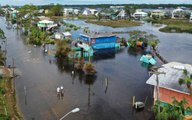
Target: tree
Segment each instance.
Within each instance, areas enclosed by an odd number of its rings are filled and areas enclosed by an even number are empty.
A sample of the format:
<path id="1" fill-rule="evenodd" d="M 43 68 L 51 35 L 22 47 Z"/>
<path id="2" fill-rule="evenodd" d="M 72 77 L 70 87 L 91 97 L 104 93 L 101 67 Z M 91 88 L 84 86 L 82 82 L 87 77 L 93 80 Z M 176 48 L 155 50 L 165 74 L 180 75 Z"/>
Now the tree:
<path id="1" fill-rule="evenodd" d="M 128 17 L 129 17 L 129 21 L 131 19 L 134 12 L 135 12 L 136 8 L 137 7 L 133 6 L 126 5 L 125 7 L 125 11 Z"/>
<path id="2" fill-rule="evenodd" d="M 69 46 L 67 41 L 65 40 L 58 40 L 56 43 L 56 55 L 54 55 L 58 58 L 67 58 L 68 60 L 68 54 L 69 54 L 71 50 L 70 46 Z"/>
<path id="3" fill-rule="evenodd" d="M 149 45 L 154 49 L 152 50 L 156 50 L 157 45 L 160 43 L 159 39 L 157 38 L 158 37 L 152 34 L 151 34 L 147 36 L 148 41 L 148 45 Z"/>
<path id="4" fill-rule="evenodd" d="M 148 44 L 150 46 L 155 50 L 160 41 L 158 40 L 157 36 L 156 36 L 152 34 L 148 34 L 144 31 L 135 30 L 130 32 L 129 31 L 130 39 L 128 41 L 131 45 L 132 48 L 136 48 L 137 47 L 137 43 L 139 42 L 143 42 L 144 44 L 145 45 L 141 47 L 147 47 Z"/>
<path id="5" fill-rule="evenodd" d="M 32 14 L 36 11 L 35 10 L 39 9 L 35 6 L 33 5 L 29 5 L 27 4 L 25 5 L 20 8 L 19 9 L 19 14 L 23 17 L 27 14 Z"/>
<path id="6" fill-rule="evenodd" d="M 5 14 L 3 10 L 0 8 L 0 16 Z"/>
<path id="7" fill-rule="evenodd" d="M 45 42 L 47 38 L 46 33 L 41 31 L 38 27 L 31 27 L 30 32 L 28 36 L 29 40 L 29 43 L 33 44 L 40 45 L 44 42 Z"/>
<path id="8" fill-rule="evenodd" d="M 63 7 L 59 4 L 52 6 L 50 10 L 50 15 L 53 16 L 62 16 L 63 14 L 62 15 L 63 11 Z"/>
<path id="9" fill-rule="evenodd" d="M 95 66 L 90 62 L 86 63 L 83 67 L 84 72 L 85 71 L 87 75 L 94 75 L 96 73 Z"/>
<path id="10" fill-rule="evenodd" d="M 102 18 L 102 16 L 100 12 L 99 12 L 97 17 L 98 19 L 99 22 Z"/>
<path id="11" fill-rule="evenodd" d="M 0 28 L 0 39 L 5 39 L 6 38 L 3 30 Z"/>
<path id="12" fill-rule="evenodd" d="M 128 41 L 131 45 L 130 47 L 135 48 L 137 47 L 137 42 L 140 42 L 138 41 L 143 42 L 146 44 L 147 44 L 147 41 L 145 37 L 147 34 L 145 31 L 133 30 L 135 31 L 131 31 L 129 32 L 130 38 Z"/>
<path id="13" fill-rule="evenodd" d="M 188 102 L 184 99 L 180 101 L 177 101 L 173 96 L 173 99 L 172 104 L 166 104 L 162 106 L 161 107 L 161 111 L 159 112 L 157 112 L 157 106 L 154 106 L 154 112 L 156 116 L 155 118 L 158 120 L 183 120 L 185 115 L 185 111 L 189 111 L 190 110 L 191 112 L 191 108 L 190 107 L 186 107 L 188 104 Z"/>
<path id="14" fill-rule="evenodd" d="M 5 60 L 6 58 L 4 53 L 3 55 L 3 52 L 1 48 L 1 45 L 0 48 L 0 65 L 4 65 L 5 64 Z M 0 28 L 0 39 L 5 39 L 6 38 L 3 30 Z M 6 51 L 5 50 L 5 52 L 6 52 Z"/>
<path id="15" fill-rule="evenodd" d="M 183 73 L 184 77 L 179 79 L 178 83 L 179 81 L 179 85 L 181 85 L 185 84 L 189 90 L 191 94 L 192 92 L 191 84 L 192 82 L 192 74 L 188 74 L 190 73 L 185 69 L 184 68 Z"/>

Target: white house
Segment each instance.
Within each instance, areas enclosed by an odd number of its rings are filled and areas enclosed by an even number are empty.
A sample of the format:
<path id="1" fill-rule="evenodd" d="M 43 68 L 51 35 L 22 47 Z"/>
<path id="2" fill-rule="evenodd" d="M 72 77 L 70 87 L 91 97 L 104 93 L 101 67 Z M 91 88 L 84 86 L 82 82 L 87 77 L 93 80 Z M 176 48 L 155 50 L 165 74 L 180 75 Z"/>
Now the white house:
<path id="1" fill-rule="evenodd" d="M 126 7 L 124 6 L 110 6 L 111 9 L 124 9 Z"/>
<path id="2" fill-rule="evenodd" d="M 73 13 L 73 8 L 64 8 L 63 15 L 66 16 L 74 14 Z"/>
<path id="3" fill-rule="evenodd" d="M 189 22 L 192 22 L 192 12 L 190 16 Z"/>
<path id="4" fill-rule="evenodd" d="M 70 32 L 63 32 L 63 35 L 65 39 L 70 38 L 72 37 L 70 36 L 72 36 Z"/>
<path id="5" fill-rule="evenodd" d="M 85 9 L 82 14 L 83 15 L 87 15 L 85 16 L 91 15 L 91 13 L 89 9 Z"/>
<path id="6" fill-rule="evenodd" d="M 148 13 L 140 11 L 138 11 L 134 13 L 133 16 L 135 19 L 140 19 L 148 16 Z"/>
<path id="7" fill-rule="evenodd" d="M 73 13 L 76 15 L 78 15 L 80 11 L 79 9 L 73 9 Z"/>
<path id="8" fill-rule="evenodd" d="M 124 19 L 128 16 L 127 15 L 125 11 L 126 10 L 121 10 L 117 16 L 115 16 L 119 19 Z"/>
<path id="9" fill-rule="evenodd" d="M 89 9 L 89 10 L 91 14 L 91 15 L 95 15 L 98 11 L 95 9 Z"/>
<path id="10" fill-rule="evenodd" d="M 38 27 L 41 28 L 48 30 L 52 28 L 57 27 L 57 24 L 54 23 L 54 21 L 48 20 L 41 20 L 43 21 L 39 21 L 37 24 Z"/>
<path id="11" fill-rule="evenodd" d="M 176 8 L 178 9 L 174 9 L 172 13 L 172 17 L 173 19 L 178 18 L 183 18 L 184 16 L 183 17 L 184 13 L 184 10 L 180 8 Z"/>
<path id="12" fill-rule="evenodd" d="M 165 16 L 165 12 L 164 11 L 160 9 L 156 9 L 157 10 L 153 10 L 151 13 L 150 17 L 156 16 L 160 17 L 164 17 Z"/>
<path id="13" fill-rule="evenodd" d="M 63 39 L 63 35 L 60 33 L 55 33 L 54 35 L 54 39 L 57 39 L 62 40 Z"/>

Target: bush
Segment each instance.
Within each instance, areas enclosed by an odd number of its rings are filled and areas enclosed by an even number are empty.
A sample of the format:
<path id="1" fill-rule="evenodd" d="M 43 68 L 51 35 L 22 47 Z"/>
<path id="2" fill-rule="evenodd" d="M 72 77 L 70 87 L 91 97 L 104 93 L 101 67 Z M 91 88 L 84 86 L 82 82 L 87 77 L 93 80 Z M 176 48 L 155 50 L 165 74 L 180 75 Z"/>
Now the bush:
<path id="1" fill-rule="evenodd" d="M 4 88 L 0 87 L 0 94 L 4 95 L 6 92 L 6 90 Z"/>
<path id="2" fill-rule="evenodd" d="M 0 114 L 0 120 L 10 120 L 10 116 L 2 114 Z"/>
<path id="3" fill-rule="evenodd" d="M 69 28 L 65 28 L 65 31 L 71 31 L 73 29 Z"/>

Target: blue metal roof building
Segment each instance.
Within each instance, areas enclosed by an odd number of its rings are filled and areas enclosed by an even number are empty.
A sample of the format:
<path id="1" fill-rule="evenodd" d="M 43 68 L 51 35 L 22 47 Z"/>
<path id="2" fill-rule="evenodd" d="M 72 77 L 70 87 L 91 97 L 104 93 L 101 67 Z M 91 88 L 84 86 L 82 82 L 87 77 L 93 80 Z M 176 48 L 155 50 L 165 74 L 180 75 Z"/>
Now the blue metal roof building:
<path id="1" fill-rule="evenodd" d="M 92 46 L 93 49 L 102 49 L 111 48 L 115 48 L 116 42 L 117 39 L 115 34 L 105 34 L 107 33 L 103 34 L 103 33 L 101 34 L 82 34 L 80 35 L 80 39 L 82 40 L 86 43 Z"/>

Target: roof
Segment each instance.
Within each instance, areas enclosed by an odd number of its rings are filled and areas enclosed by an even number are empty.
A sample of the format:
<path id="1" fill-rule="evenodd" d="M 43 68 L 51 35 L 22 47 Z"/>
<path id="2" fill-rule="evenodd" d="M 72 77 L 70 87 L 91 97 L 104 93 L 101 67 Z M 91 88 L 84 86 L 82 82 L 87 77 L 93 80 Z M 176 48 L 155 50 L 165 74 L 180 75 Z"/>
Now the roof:
<path id="1" fill-rule="evenodd" d="M 85 34 L 81 34 L 81 36 L 84 36 L 90 38 L 94 38 L 107 37 L 116 36 L 116 34 L 108 33 L 89 33 Z"/>
<path id="2" fill-rule="evenodd" d="M 69 32 L 63 32 L 63 35 L 67 37 L 67 36 L 71 36 L 71 33 Z"/>
<path id="3" fill-rule="evenodd" d="M 175 9 L 174 8 L 173 12 L 177 12 L 184 11 L 183 9 L 179 8 Z"/>
<path id="4" fill-rule="evenodd" d="M 179 82 L 179 79 L 183 77 L 183 69 L 185 69 L 190 73 L 192 73 L 192 66 L 188 64 L 184 64 L 176 62 L 170 62 L 170 63 L 162 65 L 162 68 L 159 68 L 158 71 L 161 72 L 165 72 L 165 74 L 162 74 L 158 75 L 159 81 L 159 85 L 160 87 L 172 90 L 179 92 L 188 94 L 190 93 L 187 87 L 185 86 L 187 85 L 179 85 L 178 80 Z M 147 81 L 146 83 L 152 85 L 156 86 L 156 75 L 153 74 Z"/>
<path id="5" fill-rule="evenodd" d="M 145 12 L 136 12 L 133 14 L 140 14 L 147 15 L 147 13 Z"/>
<path id="6" fill-rule="evenodd" d="M 44 20 L 37 22 L 39 23 L 50 24 L 48 23 L 52 24 L 55 22 L 48 20 Z"/>
<path id="7" fill-rule="evenodd" d="M 161 13 L 165 11 L 157 9 L 152 11 L 154 13 Z"/>

